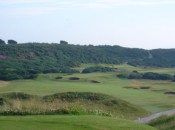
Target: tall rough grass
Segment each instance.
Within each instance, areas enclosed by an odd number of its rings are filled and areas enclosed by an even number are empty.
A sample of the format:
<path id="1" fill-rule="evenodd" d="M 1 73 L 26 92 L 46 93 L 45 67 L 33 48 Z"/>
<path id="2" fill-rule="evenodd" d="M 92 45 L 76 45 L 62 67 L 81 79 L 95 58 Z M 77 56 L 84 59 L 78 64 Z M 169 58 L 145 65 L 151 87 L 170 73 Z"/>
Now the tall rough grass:
<path id="1" fill-rule="evenodd" d="M 66 114 L 83 115 L 87 114 L 90 115 L 94 115 L 113 116 L 128 119 L 134 119 L 144 115 L 148 112 L 134 105 L 120 99 L 107 95 L 98 93 L 84 92 L 67 92 L 65 93 L 59 93 L 42 97 L 31 95 L 30 95 L 23 93 L 11 93 L 3 94 L 2 97 L 2 103 L 0 106 L 0 115 L 24 115 L 55 114 Z"/>
<path id="2" fill-rule="evenodd" d="M 100 107 L 100 108 L 97 106 L 89 103 L 85 103 L 78 101 L 70 103 L 59 100 L 55 100 L 54 102 L 45 102 L 39 99 L 32 98 L 34 99 L 26 100 L 21 100 L 17 99 L 6 102 L 2 105 L 0 107 L 0 114 L 3 115 L 28 115 L 47 114 L 72 114 L 76 115 L 87 114 L 111 116 L 113 115 L 109 112 L 104 110 L 104 108 Z"/>
<path id="3" fill-rule="evenodd" d="M 160 117 L 157 119 L 153 120 L 148 124 L 159 129 L 160 130 L 175 130 L 175 115 L 171 116 L 165 116 L 165 115 Z"/>

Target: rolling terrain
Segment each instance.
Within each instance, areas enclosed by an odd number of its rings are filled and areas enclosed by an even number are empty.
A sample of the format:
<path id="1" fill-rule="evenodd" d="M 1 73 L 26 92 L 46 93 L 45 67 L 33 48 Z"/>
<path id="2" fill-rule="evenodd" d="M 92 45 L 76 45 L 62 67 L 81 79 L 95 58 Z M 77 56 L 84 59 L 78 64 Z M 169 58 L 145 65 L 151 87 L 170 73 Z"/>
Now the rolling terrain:
<path id="1" fill-rule="evenodd" d="M 137 123 L 132 121 L 156 113 L 169 110 L 175 108 L 175 81 L 174 77 L 175 71 L 174 67 L 175 63 L 173 55 L 174 55 L 174 49 L 164 50 L 165 49 L 147 50 L 131 48 L 126 48 L 118 46 L 85 46 L 65 44 L 48 44 L 44 43 L 40 44 L 34 43 L 27 43 L 29 44 L 0 45 L 0 130 L 13 129 L 17 130 L 24 129 L 58 129 L 72 130 L 77 129 L 84 130 L 88 129 L 97 130 L 116 130 L 124 129 L 128 130 L 143 129 L 147 130 L 156 129 L 147 125 Z M 163 80 L 157 79 L 131 78 L 121 78 L 117 75 L 124 74 L 138 74 L 142 75 L 149 72 L 159 75 L 169 76 L 170 79 Z M 159 128 L 159 127 L 154 124 L 149 125 Z"/>
<path id="2" fill-rule="evenodd" d="M 0 97 L 4 99 L 6 106 L 1 105 L 1 115 L 0 120 L 2 122 L 1 129 L 11 129 L 11 125 L 7 125 L 7 123 L 13 124 L 14 120 L 15 122 L 14 128 L 17 130 L 22 129 L 27 125 L 28 127 L 33 129 L 53 127 L 53 129 L 62 128 L 70 130 L 77 129 L 91 129 L 97 130 L 103 128 L 111 130 L 120 129 L 155 129 L 144 125 L 121 119 L 134 120 L 150 114 L 174 108 L 175 100 L 174 94 L 165 94 L 165 92 L 174 92 L 174 82 L 167 80 L 154 80 L 132 79 L 122 79 L 117 77 L 117 75 L 123 72 L 131 72 L 135 70 L 141 73 L 153 71 L 153 72 L 173 74 L 174 69 L 170 68 L 166 68 L 162 69 L 158 68 L 153 68 L 135 67 L 127 65 L 108 65 L 102 64 L 99 66 L 105 66 L 117 68 L 117 72 L 98 72 L 85 74 L 81 73 L 66 74 L 58 73 L 39 74 L 35 79 L 29 80 L 0 81 Z M 95 64 L 84 64 L 79 67 L 72 68 L 81 71 L 85 68 L 92 66 Z M 29 116 L 21 117 L 17 116 L 13 117 L 11 115 L 27 115 Z M 106 120 L 111 120 L 110 126 L 106 125 Z M 94 126 L 93 121 L 98 120 L 99 124 Z M 79 125 L 80 121 L 83 121 L 84 125 Z M 81 96 L 81 93 L 90 96 Z M 43 103 L 43 98 L 47 102 Z M 11 112 L 6 112 L 10 108 Z M 90 123 L 88 118 L 92 118 Z M 48 123 L 44 125 L 42 121 Z M 6 117 L 2 116 L 3 115 L 10 115 Z M 72 125 L 65 126 L 65 124 L 70 124 Z M 27 122 L 31 122 L 30 124 L 25 124 Z M 53 118 L 58 119 L 53 121 Z M 77 122 L 70 122 L 73 120 Z M 115 122 L 121 122 L 118 124 Z M 52 109 L 52 112 L 49 110 Z M 125 109 L 130 108 L 132 109 Z"/>
<path id="3" fill-rule="evenodd" d="M 17 92 L 21 92 L 34 95 L 38 95 L 42 96 L 49 95 L 57 93 L 70 92 L 92 92 L 101 93 L 123 99 L 133 104 L 135 104 L 153 113 L 168 110 L 174 107 L 175 102 L 173 94 L 165 94 L 165 92 L 175 92 L 174 87 L 173 87 L 175 83 L 171 81 L 155 80 L 151 80 L 135 79 L 131 80 L 125 79 L 121 79 L 117 77 L 118 72 L 109 72 L 107 73 L 100 73 L 78 74 L 39 74 L 35 80 L 17 80 L 5 82 L 6 81 L 1 81 L 1 93 Z M 127 66 L 123 66 L 130 71 L 137 69 L 141 72 L 144 71 L 148 71 L 148 69 L 139 68 Z M 70 80 L 71 77 L 78 77 L 80 80 Z M 162 70 L 161 71 L 165 72 L 165 70 L 168 72 L 172 69 L 168 69 Z M 121 69 L 125 69 L 121 66 L 117 67 Z M 62 79 L 56 79 L 56 77 L 62 77 Z M 148 87 L 148 89 L 142 89 L 142 87 Z M 160 71 L 158 68 L 153 71 Z M 94 80 L 99 82 L 95 83 L 93 82 Z"/>

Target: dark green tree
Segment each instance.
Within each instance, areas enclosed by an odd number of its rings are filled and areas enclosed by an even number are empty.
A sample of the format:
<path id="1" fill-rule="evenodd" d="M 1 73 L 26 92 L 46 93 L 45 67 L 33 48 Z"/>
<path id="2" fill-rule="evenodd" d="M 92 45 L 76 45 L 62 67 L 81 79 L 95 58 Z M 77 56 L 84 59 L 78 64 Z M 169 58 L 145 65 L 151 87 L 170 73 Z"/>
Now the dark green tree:
<path id="1" fill-rule="evenodd" d="M 17 44 L 17 41 L 13 40 L 8 40 L 8 44 Z"/>
<path id="2" fill-rule="evenodd" d="M 0 44 L 5 44 L 5 40 L 4 42 L 1 38 L 0 40 Z"/>
<path id="3" fill-rule="evenodd" d="M 69 43 L 67 41 L 61 40 L 60 39 L 60 44 L 68 45 L 67 44 Z"/>

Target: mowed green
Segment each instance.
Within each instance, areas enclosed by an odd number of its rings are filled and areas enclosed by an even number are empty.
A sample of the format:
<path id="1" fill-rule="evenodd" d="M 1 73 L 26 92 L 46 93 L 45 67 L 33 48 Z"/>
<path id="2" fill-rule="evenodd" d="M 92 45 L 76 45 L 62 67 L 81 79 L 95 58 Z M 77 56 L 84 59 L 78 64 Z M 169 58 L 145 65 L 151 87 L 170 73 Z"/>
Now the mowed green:
<path id="1" fill-rule="evenodd" d="M 56 93 L 69 92 L 94 92 L 101 93 L 113 96 L 127 101 L 133 104 L 135 104 L 153 113 L 161 111 L 170 109 L 175 107 L 175 95 L 167 95 L 163 92 L 175 91 L 175 82 L 170 81 L 152 80 L 136 80 L 120 79 L 116 76 L 121 72 L 111 72 L 109 73 L 101 73 L 79 74 L 40 74 L 37 79 L 33 80 L 22 80 L 12 81 L 0 88 L 0 93 L 17 92 L 22 92 L 30 94 L 38 95 L 42 95 L 42 96 Z M 141 68 L 132 67 L 127 65 L 122 66 L 113 66 L 119 68 L 123 70 L 130 71 L 134 70 L 143 71 L 148 71 L 148 69 L 145 70 Z M 81 80 L 69 80 L 70 77 L 77 77 Z M 138 89 L 144 86 L 149 86 L 151 89 Z M 63 79 L 56 80 L 55 78 L 60 75 Z M 97 81 L 101 83 L 93 83 L 92 80 Z M 168 73 L 170 71 L 166 69 Z M 153 69 L 150 70 L 153 71 Z"/>
<path id="2" fill-rule="evenodd" d="M 129 121 L 119 119 L 115 118 L 106 117 L 98 116 L 50 116 L 44 115 L 46 116 L 27 116 L 21 117 L 23 116 L 13 117 L 0 117 L 0 129 L 3 130 L 49 130 L 155 130 L 157 129 L 143 124 L 140 124 Z"/>

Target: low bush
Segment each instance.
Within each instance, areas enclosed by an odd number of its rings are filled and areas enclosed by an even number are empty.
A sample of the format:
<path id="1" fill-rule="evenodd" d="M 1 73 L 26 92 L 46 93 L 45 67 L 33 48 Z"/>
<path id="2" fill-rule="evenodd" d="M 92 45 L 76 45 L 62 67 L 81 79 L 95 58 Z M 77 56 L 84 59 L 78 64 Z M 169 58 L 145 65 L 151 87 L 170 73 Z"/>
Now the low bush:
<path id="1" fill-rule="evenodd" d="M 132 73 L 125 73 L 117 75 L 117 77 L 121 78 L 134 79 L 143 79 L 158 80 L 174 80 L 174 76 L 173 76 L 169 74 L 161 74 L 152 72 L 148 72 L 141 74 L 143 73 L 134 72 L 130 72 Z"/>
<path id="2" fill-rule="evenodd" d="M 95 67 L 91 67 L 85 68 L 82 72 L 82 73 L 86 73 L 99 72 L 111 72 L 116 71 L 112 68 L 108 67 L 97 66 L 93 66 Z"/>
<path id="3" fill-rule="evenodd" d="M 0 105 L 3 105 L 4 103 L 4 99 L 0 97 Z"/>

